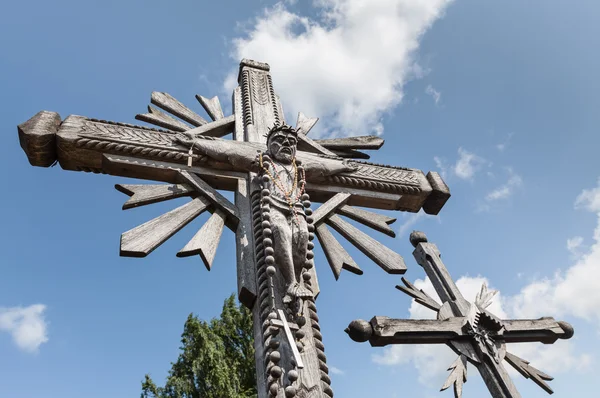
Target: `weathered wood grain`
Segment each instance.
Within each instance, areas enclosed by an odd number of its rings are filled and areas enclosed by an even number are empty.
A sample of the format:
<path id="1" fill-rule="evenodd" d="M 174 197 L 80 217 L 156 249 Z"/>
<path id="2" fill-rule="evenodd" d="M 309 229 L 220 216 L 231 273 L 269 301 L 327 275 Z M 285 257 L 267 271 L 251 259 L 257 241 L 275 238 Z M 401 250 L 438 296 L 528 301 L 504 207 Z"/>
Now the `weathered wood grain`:
<path id="1" fill-rule="evenodd" d="M 455 362 L 452 364 L 448 370 L 452 370 L 446 381 L 442 387 L 440 391 L 443 391 L 447 389 L 451 386 L 455 386 L 453 387 L 454 393 L 455 398 L 461 398 L 464 384 L 467 380 L 467 358 L 463 355 L 459 355 Z"/>
<path id="2" fill-rule="evenodd" d="M 319 118 L 309 118 L 305 116 L 303 112 L 299 112 L 298 114 L 296 126 L 296 130 L 300 133 L 306 135 L 307 135 L 314 126 L 319 120 Z"/>
<path id="3" fill-rule="evenodd" d="M 369 341 L 372 346 L 383 346 L 391 344 L 444 344 L 462 335 L 462 327 L 465 319 L 460 318 L 451 318 L 445 321 L 413 319 L 394 319 L 383 316 L 377 316 L 372 318 L 370 322 L 373 328 L 373 334 Z"/>
<path id="4" fill-rule="evenodd" d="M 572 328 L 566 330 L 561 326 L 561 322 L 556 321 L 554 318 L 546 317 L 545 318 L 535 319 L 503 320 L 502 323 L 505 329 L 503 336 L 504 340 L 508 343 L 515 342 L 540 342 L 546 344 L 552 344 L 558 339 L 567 339 L 573 336 Z M 562 322 L 563 326 L 566 323 Z"/>
<path id="5" fill-rule="evenodd" d="M 342 205 L 336 211 L 337 213 L 352 219 L 362 224 L 392 237 L 396 236 L 395 232 L 388 226 L 396 221 L 396 219 L 347 205 Z"/>
<path id="6" fill-rule="evenodd" d="M 196 98 L 200 103 L 212 119 L 214 121 L 224 118 L 224 115 L 220 103 L 219 98 L 216 96 L 210 99 L 204 97 L 196 94 Z"/>
<path id="7" fill-rule="evenodd" d="M 304 364 L 301 356 L 296 345 L 296 342 L 291 332 L 291 330 L 284 313 L 281 309 L 278 309 L 279 320 L 281 321 L 286 337 L 287 341 L 295 359 L 298 369 L 304 369 Z"/>
<path id="8" fill-rule="evenodd" d="M 345 238 L 377 264 L 385 271 L 391 274 L 404 274 L 407 268 L 402 257 L 387 247 L 334 214 L 327 219 L 327 223 Z"/>
<path id="9" fill-rule="evenodd" d="M 316 226 L 325 221 L 329 216 L 335 212 L 337 208 L 343 205 L 348 201 L 351 196 L 351 193 L 338 193 L 320 206 L 314 211 L 313 216 L 313 222 Z"/>
<path id="10" fill-rule="evenodd" d="M 338 280 L 342 269 L 349 271 L 358 275 L 362 275 L 364 273 L 343 247 L 335 238 L 331 232 L 330 232 L 325 224 L 321 224 L 316 227 L 316 234 L 319 241 L 336 280 Z"/>
<path id="11" fill-rule="evenodd" d="M 548 393 L 553 395 L 554 391 L 552 389 L 545 381 L 549 381 L 553 380 L 553 377 L 541 371 L 530 365 L 530 362 L 526 361 L 511 353 L 507 352 L 505 356 L 505 360 L 512 366 L 524 377 L 533 381 L 540 387 Z"/>
<path id="12" fill-rule="evenodd" d="M 331 152 L 338 156 L 343 158 L 356 159 L 361 159 L 366 160 L 370 159 L 370 155 L 367 154 L 359 151 L 353 150 L 338 150 L 332 149 Z"/>
<path id="13" fill-rule="evenodd" d="M 61 119 L 59 114 L 55 112 L 44 111 L 40 111 L 30 119 L 18 126 L 18 132 L 20 145 L 26 154 L 31 166 L 48 167 L 54 164 L 57 160 L 56 139 L 56 135 L 61 124 Z"/>
<path id="14" fill-rule="evenodd" d="M 442 208 L 450 197 L 451 195 L 449 188 L 438 173 L 430 171 L 426 176 L 427 180 L 432 188 L 431 193 L 426 200 L 423 205 L 423 209 L 425 213 L 433 215 L 437 215 Z"/>
<path id="15" fill-rule="evenodd" d="M 331 156 L 338 156 L 334 152 L 322 146 L 304 134 L 298 134 L 298 150 L 320 154 Z"/>
<path id="16" fill-rule="evenodd" d="M 120 256 L 135 257 L 145 257 L 204 211 L 211 203 L 204 198 L 198 197 L 188 203 L 158 217 L 128 231 L 121 235 L 120 252 Z"/>
<path id="17" fill-rule="evenodd" d="M 403 277 L 401 279 L 405 286 L 396 285 L 397 289 L 412 297 L 418 303 L 432 310 L 437 312 L 441 309 L 441 305 L 436 301 L 428 295 L 421 289 L 417 289 L 413 284 Z"/>
<path id="18" fill-rule="evenodd" d="M 152 92 L 151 99 L 151 103 L 168 112 L 195 126 L 199 126 L 208 123 L 205 119 L 201 117 L 169 94 L 162 92 Z"/>
<path id="19" fill-rule="evenodd" d="M 184 132 L 193 128 L 180 121 L 157 109 L 149 105 L 148 108 L 148 113 L 142 114 L 136 114 L 135 119 L 149 123 L 153 125 L 165 128 L 173 131 Z"/>
<path id="20" fill-rule="evenodd" d="M 222 137 L 234 132 L 236 116 L 231 114 L 229 117 L 223 118 L 217 120 L 203 125 L 189 130 L 188 132 L 193 134 L 197 136 L 216 137 Z"/>
<path id="21" fill-rule="evenodd" d="M 314 140 L 327 149 L 336 150 L 353 150 L 357 149 L 376 150 L 381 148 L 385 141 L 380 136 L 367 135 L 369 136 L 361 136 L 338 138 Z"/>
<path id="22" fill-rule="evenodd" d="M 162 184 L 158 185 L 142 184 L 116 184 L 115 189 L 131 197 L 124 204 L 122 208 L 124 210 L 177 198 L 190 195 L 196 191 L 193 188 L 186 184 L 174 184 L 170 185 Z"/>
<path id="23" fill-rule="evenodd" d="M 222 235 L 226 217 L 222 211 L 216 210 L 209 219 L 186 245 L 177 254 L 178 257 L 187 257 L 199 254 L 207 270 L 211 270 L 216 251 Z"/>
<path id="24" fill-rule="evenodd" d="M 187 171 L 180 171 L 182 178 L 191 186 L 210 201 L 214 206 L 225 214 L 227 218 L 227 225 L 235 232 L 240 219 L 238 208 L 226 198 L 195 174 Z"/>

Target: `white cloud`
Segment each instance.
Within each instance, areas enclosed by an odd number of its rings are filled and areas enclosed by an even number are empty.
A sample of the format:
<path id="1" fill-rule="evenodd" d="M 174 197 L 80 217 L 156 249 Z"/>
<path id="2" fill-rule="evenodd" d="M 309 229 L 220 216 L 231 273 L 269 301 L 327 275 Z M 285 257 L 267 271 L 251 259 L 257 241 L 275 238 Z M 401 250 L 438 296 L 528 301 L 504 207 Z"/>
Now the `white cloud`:
<path id="1" fill-rule="evenodd" d="M 468 180 L 472 179 L 476 172 L 485 164 L 485 160 L 479 156 L 460 147 L 458 150 L 459 157 L 456 163 L 453 168 L 454 174 L 458 177 L 462 179 Z"/>
<path id="2" fill-rule="evenodd" d="M 345 373 L 344 371 L 338 368 L 333 366 L 329 366 L 329 369 L 330 373 L 337 375 L 344 375 Z"/>
<path id="3" fill-rule="evenodd" d="M 428 85 L 425 90 L 425 93 L 431 96 L 436 104 L 437 106 L 441 98 L 441 92 L 435 89 L 430 85 Z"/>
<path id="4" fill-rule="evenodd" d="M 521 177 L 513 172 L 510 168 L 509 170 L 509 177 L 507 182 L 488 193 L 485 198 L 486 201 L 489 202 L 506 199 L 510 197 L 514 192 L 515 188 L 522 186 L 523 182 Z"/>
<path id="5" fill-rule="evenodd" d="M 40 304 L 36 304 L 28 307 L 20 307 L 4 308 L 0 307 L 0 331 L 5 331 L 10 333 L 16 345 L 21 349 L 28 352 L 36 352 L 40 345 L 48 341 L 47 330 L 47 324 L 44 318 L 44 312 L 47 306 Z"/>
<path id="6" fill-rule="evenodd" d="M 318 0 L 313 2 L 319 18 L 311 18 L 293 13 L 281 2 L 263 12 L 244 36 L 233 40 L 232 57 L 237 61 L 245 57 L 269 63 L 272 68 L 274 85 L 291 115 L 301 110 L 308 116 L 319 116 L 323 123 L 321 128 L 325 133 L 343 135 L 380 132 L 382 115 L 400 103 L 403 97 L 403 86 L 409 79 L 422 77 L 423 69 L 415 63 L 415 54 L 422 36 L 443 13 L 450 0 L 372 0 L 367 2 L 360 0 Z M 235 72 L 226 78 L 225 87 L 230 90 L 235 85 Z"/>
<path id="7" fill-rule="evenodd" d="M 417 213 L 411 213 L 406 219 L 402 225 L 398 228 L 397 233 L 397 237 L 400 238 L 404 237 L 409 231 L 419 220 L 425 216 L 425 214 L 422 210 Z"/>
<path id="8" fill-rule="evenodd" d="M 598 181 L 598 187 L 588 190 L 584 189 L 580 195 L 576 199 L 575 204 L 575 208 L 583 208 L 591 212 L 595 212 L 596 213 L 600 212 L 600 178 Z"/>
<path id="9" fill-rule="evenodd" d="M 498 150 L 498 151 L 502 152 L 507 148 L 510 143 L 511 139 L 514 134 L 512 132 L 508 134 L 507 137 L 505 141 L 501 143 L 496 145 L 496 147 Z"/>
<path id="10" fill-rule="evenodd" d="M 436 166 L 440 171 L 439 173 L 443 179 L 446 179 L 447 175 L 447 171 L 448 167 L 445 162 L 445 159 L 435 156 L 434 159 Z"/>
<path id="11" fill-rule="evenodd" d="M 575 237 L 567 239 L 567 243 L 566 246 L 568 251 L 574 256 L 579 256 L 580 254 L 580 249 L 583 243 L 583 237 L 579 236 L 575 236 Z"/>

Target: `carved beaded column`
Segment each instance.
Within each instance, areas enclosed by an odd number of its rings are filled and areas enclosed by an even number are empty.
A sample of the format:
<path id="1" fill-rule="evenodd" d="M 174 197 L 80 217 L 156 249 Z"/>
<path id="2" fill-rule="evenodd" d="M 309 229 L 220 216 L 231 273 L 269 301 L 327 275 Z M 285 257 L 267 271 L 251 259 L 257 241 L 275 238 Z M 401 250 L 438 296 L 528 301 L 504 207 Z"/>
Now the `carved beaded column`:
<path id="1" fill-rule="evenodd" d="M 240 184 L 236 197 L 236 205 L 244 207 L 241 202 L 246 202 L 245 206 L 251 215 L 252 224 L 238 227 L 238 261 L 243 261 L 245 269 L 238 272 L 240 301 L 252 308 L 253 314 L 257 372 L 258 394 L 259 398 L 276 397 L 333 397 L 315 302 L 314 293 L 319 291 L 313 266 L 314 228 L 312 221 L 309 196 L 305 193 L 302 198 L 309 232 L 309 241 L 306 261 L 302 276 L 304 286 L 313 291 L 313 297 L 304 300 L 298 316 L 286 312 L 283 300 L 286 291 L 273 256 L 274 252 L 271 234 L 269 197 L 271 188 L 268 177 L 250 173 L 246 184 Z M 242 116 L 236 119 L 235 140 L 266 143 L 266 134 L 272 126 L 285 123 L 280 102 L 274 91 L 268 65 L 252 61 L 242 60 L 238 80 L 239 86 L 234 93 L 233 104 L 235 113 Z M 284 316 L 283 323 L 280 314 Z"/>

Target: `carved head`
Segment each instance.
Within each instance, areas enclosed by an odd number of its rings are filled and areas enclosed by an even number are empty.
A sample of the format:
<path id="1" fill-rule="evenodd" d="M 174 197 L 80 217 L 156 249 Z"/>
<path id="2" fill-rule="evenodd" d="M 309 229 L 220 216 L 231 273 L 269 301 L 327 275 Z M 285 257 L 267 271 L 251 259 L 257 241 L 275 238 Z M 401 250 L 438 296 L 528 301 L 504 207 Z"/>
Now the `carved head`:
<path id="1" fill-rule="evenodd" d="M 275 126 L 267 133 L 267 145 L 268 151 L 272 158 L 284 164 L 290 164 L 296 155 L 296 151 L 298 138 L 298 134 L 296 130 L 290 126 L 286 125 L 282 125 L 280 126 Z"/>

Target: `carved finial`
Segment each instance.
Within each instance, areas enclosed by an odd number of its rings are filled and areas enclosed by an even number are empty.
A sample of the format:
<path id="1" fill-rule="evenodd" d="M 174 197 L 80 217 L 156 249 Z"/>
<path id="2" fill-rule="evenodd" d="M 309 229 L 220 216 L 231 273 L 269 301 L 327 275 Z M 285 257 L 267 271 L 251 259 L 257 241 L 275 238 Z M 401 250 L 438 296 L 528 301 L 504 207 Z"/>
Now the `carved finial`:
<path id="1" fill-rule="evenodd" d="M 410 235 L 410 241 L 414 248 L 420 243 L 424 243 L 428 242 L 426 235 L 423 232 L 419 231 L 413 231 Z"/>
<path id="2" fill-rule="evenodd" d="M 351 322 L 345 330 L 349 337 L 356 342 L 365 342 L 369 340 L 373 333 L 372 327 L 370 323 L 364 320 L 359 319 Z"/>
<path id="3" fill-rule="evenodd" d="M 568 323 L 564 321 L 559 321 L 558 323 L 565 333 L 564 335 L 559 338 L 563 339 L 570 339 L 574 334 L 574 328 Z"/>

